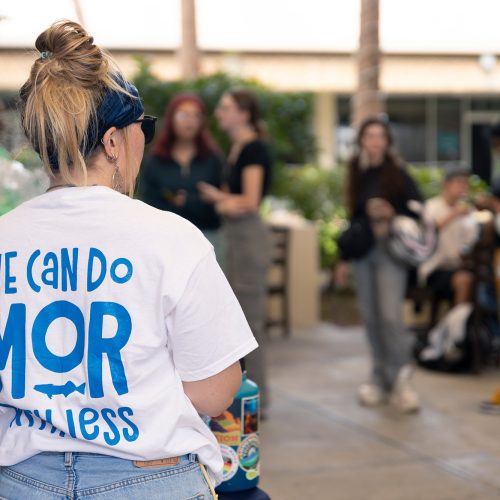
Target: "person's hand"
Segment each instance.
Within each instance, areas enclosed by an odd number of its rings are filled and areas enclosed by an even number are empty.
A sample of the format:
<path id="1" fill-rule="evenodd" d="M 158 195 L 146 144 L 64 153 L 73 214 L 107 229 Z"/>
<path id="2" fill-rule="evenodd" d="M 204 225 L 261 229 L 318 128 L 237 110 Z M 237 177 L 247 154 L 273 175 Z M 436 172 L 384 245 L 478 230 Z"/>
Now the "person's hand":
<path id="1" fill-rule="evenodd" d="M 348 283 L 349 269 L 348 263 L 344 261 L 339 261 L 335 267 L 333 275 L 334 283 L 337 288 L 341 289 L 346 288 Z"/>
<path id="2" fill-rule="evenodd" d="M 236 200 L 229 198 L 225 198 L 215 204 L 215 210 L 219 215 L 235 217 L 245 215 L 249 213 L 248 209 L 243 206 L 239 205 Z"/>
<path id="3" fill-rule="evenodd" d="M 474 204 L 477 209 L 482 210 L 486 209 L 494 212 L 495 213 L 500 213 L 500 199 L 490 194 L 478 194 L 474 199 Z"/>
<path id="4" fill-rule="evenodd" d="M 171 202 L 172 204 L 179 208 L 184 206 L 186 202 L 187 197 L 187 193 L 183 190 L 180 190 L 172 197 Z"/>
<path id="5" fill-rule="evenodd" d="M 494 198 L 490 195 L 482 193 L 476 196 L 473 201 L 474 205 L 480 210 L 485 209 L 492 209 L 494 201 Z"/>
<path id="6" fill-rule="evenodd" d="M 370 198 L 366 203 L 366 211 L 368 215 L 371 219 L 391 219 L 395 216 L 395 211 L 392 205 L 387 201 L 381 198 Z"/>
<path id="7" fill-rule="evenodd" d="M 187 198 L 187 194 L 185 190 L 179 190 L 175 192 L 171 191 L 167 189 L 162 192 L 162 197 L 169 203 L 179 208 L 184 206 Z"/>
<path id="8" fill-rule="evenodd" d="M 221 190 L 214 186 L 205 182 L 199 182 L 197 185 L 198 191 L 199 189 L 201 199 L 206 202 L 211 203 L 217 203 L 223 200 L 225 193 Z"/>
<path id="9" fill-rule="evenodd" d="M 455 217 L 459 217 L 464 216 L 470 213 L 470 206 L 464 203 L 460 203 L 454 208 L 453 212 Z"/>
<path id="10" fill-rule="evenodd" d="M 499 198 L 493 197 L 493 201 L 492 203 L 493 207 L 493 211 L 497 214 L 499 214 L 500 212 L 500 200 Z"/>

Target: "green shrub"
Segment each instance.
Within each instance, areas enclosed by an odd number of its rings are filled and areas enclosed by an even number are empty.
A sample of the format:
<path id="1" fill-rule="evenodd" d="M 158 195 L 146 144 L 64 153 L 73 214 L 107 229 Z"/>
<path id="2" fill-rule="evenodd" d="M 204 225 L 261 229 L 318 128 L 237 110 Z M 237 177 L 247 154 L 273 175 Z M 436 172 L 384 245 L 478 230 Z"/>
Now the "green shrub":
<path id="1" fill-rule="evenodd" d="M 29 169 L 38 168 L 42 168 L 43 164 L 39 156 L 30 146 L 26 144 L 25 146 L 13 155 L 13 158 L 21 163 Z"/>
<path id="2" fill-rule="evenodd" d="M 278 176 L 282 181 L 275 189 L 276 194 L 287 200 L 290 208 L 307 219 L 316 223 L 318 229 L 318 233 L 321 268 L 330 268 L 337 262 L 339 255 L 337 240 L 346 222 L 346 210 L 343 202 L 344 194 L 344 180 L 345 168 L 340 166 L 330 169 L 321 168 L 314 165 L 306 165 L 299 167 L 286 167 Z"/>
<path id="3" fill-rule="evenodd" d="M 422 166 L 417 167 L 410 164 L 408 168 L 409 173 L 417 184 L 424 198 L 427 199 L 438 195 L 440 191 L 443 178 L 443 171 L 440 167 Z"/>

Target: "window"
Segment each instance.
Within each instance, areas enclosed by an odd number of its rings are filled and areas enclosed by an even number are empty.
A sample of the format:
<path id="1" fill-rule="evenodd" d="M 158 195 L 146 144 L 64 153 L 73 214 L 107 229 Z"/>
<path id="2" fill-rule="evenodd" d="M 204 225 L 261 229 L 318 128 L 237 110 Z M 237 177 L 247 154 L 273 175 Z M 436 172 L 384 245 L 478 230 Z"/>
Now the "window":
<path id="1" fill-rule="evenodd" d="M 438 98 L 437 103 L 437 157 L 438 161 L 448 162 L 460 160 L 460 152 L 461 114 L 460 103 L 460 99 L 442 98 Z"/>

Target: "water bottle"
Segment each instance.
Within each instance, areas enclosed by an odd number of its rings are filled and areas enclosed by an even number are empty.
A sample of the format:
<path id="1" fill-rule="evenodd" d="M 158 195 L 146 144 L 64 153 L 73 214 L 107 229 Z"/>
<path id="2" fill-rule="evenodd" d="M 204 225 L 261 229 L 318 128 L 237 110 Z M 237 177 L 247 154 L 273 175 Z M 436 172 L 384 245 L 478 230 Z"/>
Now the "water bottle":
<path id="1" fill-rule="evenodd" d="M 256 487 L 259 481 L 260 465 L 259 416 L 259 390 L 257 384 L 247 378 L 246 370 L 243 370 L 241 385 L 231 406 L 220 416 L 211 419 L 210 427 L 218 441 L 224 461 L 223 481 L 217 488 L 217 492 L 233 492 L 246 490 Z"/>

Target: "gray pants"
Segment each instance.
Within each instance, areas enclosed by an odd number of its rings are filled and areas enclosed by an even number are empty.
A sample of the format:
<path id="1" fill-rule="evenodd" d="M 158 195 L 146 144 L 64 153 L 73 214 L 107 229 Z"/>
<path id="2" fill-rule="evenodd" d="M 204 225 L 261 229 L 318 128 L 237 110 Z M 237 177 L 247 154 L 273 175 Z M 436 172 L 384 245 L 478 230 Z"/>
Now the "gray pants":
<path id="1" fill-rule="evenodd" d="M 412 339 L 410 334 L 404 326 L 402 308 L 405 294 L 407 279 L 407 268 L 393 260 L 388 254 L 382 242 L 378 242 L 375 247 L 365 258 L 355 261 L 354 268 L 358 300 L 366 328 L 367 337 L 371 351 L 373 364 L 372 375 L 372 381 L 387 392 L 391 390 L 401 367 L 411 362 L 412 358 Z"/>
<path id="2" fill-rule="evenodd" d="M 227 245 L 227 256 L 226 267 L 228 279 L 241 306 L 252 331 L 260 347 L 245 357 L 246 366 L 249 378 L 258 384 L 261 392 L 261 405 L 266 408 L 268 398 L 266 370 L 266 346 L 267 342 L 266 321 L 267 275 L 271 255 L 269 230 L 257 214 L 242 217 L 225 219 L 223 224 Z"/>
<path id="3" fill-rule="evenodd" d="M 224 235 L 221 229 L 215 230 L 204 230 L 203 233 L 204 235 L 209 241 L 213 246 L 217 261 L 222 270 L 225 272 L 226 264 L 226 244 Z"/>

